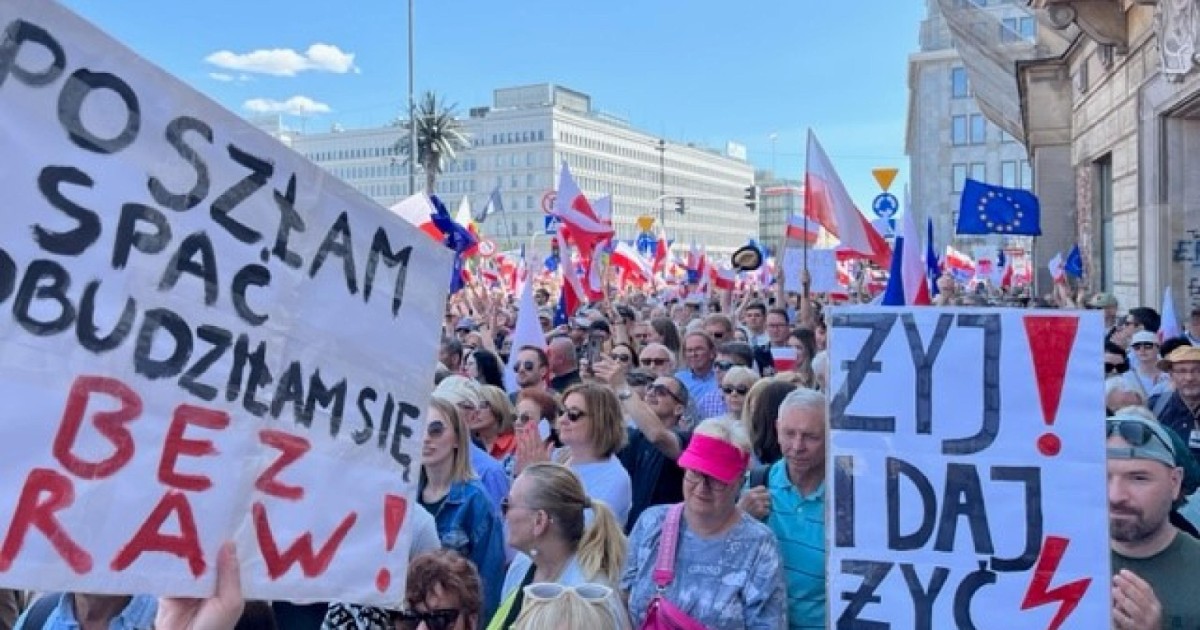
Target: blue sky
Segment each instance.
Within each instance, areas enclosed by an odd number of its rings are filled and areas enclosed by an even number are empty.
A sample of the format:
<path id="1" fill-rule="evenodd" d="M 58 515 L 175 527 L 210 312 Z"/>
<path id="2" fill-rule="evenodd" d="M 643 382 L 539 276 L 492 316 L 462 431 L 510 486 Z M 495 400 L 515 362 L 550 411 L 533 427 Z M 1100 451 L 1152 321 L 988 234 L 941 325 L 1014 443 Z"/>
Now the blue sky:
<path id="1" fill-rule="evenodd" d="M 416 93 L 433 89 L 465 109 L 490 103 L 493 88 L 551 81 L 590 94 L 594 107 L 629 120 L 635 127 L 675 140 L 723 148 L 727 139 L 747 145 L 750 162 L 793 179 L 803 176 L 805 129 L 813 127 L 860 208 L 867 209 L 878 188 L 869 172 L 876 166 L 901 168 L 893 192 L 899 194 L 908 175 L 904 149 L 907 55 L 915 50 L 925 3 L 915 0 L 743 0 L 615 0 L 610 2 L 415 0 Z M 336 122 L 348 128 L 375 126 L 391 120 L 403 109 L 407 90 L 407 3 L 402 0 L 350 0 L 333 4 L 308 0 L 204 0 L 64 0 L 64 4 L 153 62 L 238 113 L 286 107 L 311 113 L 287 119 L 294 126 L 322 132 Z"/>

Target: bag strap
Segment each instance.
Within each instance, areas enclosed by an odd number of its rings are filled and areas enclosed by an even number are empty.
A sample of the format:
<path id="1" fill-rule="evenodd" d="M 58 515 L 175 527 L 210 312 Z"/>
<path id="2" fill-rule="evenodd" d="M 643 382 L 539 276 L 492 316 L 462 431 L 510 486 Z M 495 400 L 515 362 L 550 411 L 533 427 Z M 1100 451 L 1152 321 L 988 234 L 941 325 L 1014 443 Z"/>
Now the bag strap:
<path id="1" fill-rule="evenodd" d="M 747 488 L 765 487 L 768 481 L 770 464 L 763 464 L 753 468 L 750 473 L 748 479 Z"/>
<path id="2" fill-rule="evenodd" d="M 23 628 L 30 630 L 42 630 L 45 626 L 51 614 L 56 607 L 61 598 L 62 593 L 45 593 L 30 605 L 23 624 Z"/>
<path id="3" fill-rule="evenodd" d="M 1156 418 L 1160 417 L 1170 400 L 1170 399 L 1173 394 L 1171 391 L 1157 394 L 1151 410 Z"/>
<path id="4" fill-rule="evenodd" d="M 652 576 L 655 583 L 660 589 L 665 589 L 674 579 L 674 565 L 679 533 L 679 527 L 684 503 L 673 504 L 668 508 L 659 543 L 659 550 Z"/>

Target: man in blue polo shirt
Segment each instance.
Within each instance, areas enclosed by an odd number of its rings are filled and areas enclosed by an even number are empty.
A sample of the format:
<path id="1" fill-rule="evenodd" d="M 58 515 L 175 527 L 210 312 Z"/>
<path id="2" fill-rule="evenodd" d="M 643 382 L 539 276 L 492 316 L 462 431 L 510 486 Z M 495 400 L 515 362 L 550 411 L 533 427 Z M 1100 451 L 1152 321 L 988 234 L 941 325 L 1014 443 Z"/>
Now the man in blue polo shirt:
<path id="1" fill-rule="evenodd" d="M 743 510 L 765 522 L 775 533 L 779 543 L 787 582 L 789 628 L 793 630 L 825 628 L 825 532 L 824 525 L 826 400 L 820 392 L 800 387 L 790 393 L 780 405 L 776 426 L 779 443 L 785 457 L 769 467 L 766 477 L 766 486 L 747 489 L 739 503 Z"/>

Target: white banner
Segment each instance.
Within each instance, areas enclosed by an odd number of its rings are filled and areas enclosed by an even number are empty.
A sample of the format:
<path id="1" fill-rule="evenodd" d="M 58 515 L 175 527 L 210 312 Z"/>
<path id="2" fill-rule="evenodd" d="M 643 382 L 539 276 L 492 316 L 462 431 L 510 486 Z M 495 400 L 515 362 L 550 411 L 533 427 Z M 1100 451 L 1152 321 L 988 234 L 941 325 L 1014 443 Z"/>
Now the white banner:
<path id="1" fill-rule="evenodd" d="M 784 251 L 782 263 L 786 276 L 785 291 L 798 293 L 802 291 L 801 274 L 804 267 L 805 253 L 807 251 L 807 265 L 811 280 L 810 291 L 817 293 L 834 292 L 844 289 L 837 283 L 836 257 L 834 249 L 821 249 L 788 247 Z"/>
<path id="2" fill-rule="evenodd" d="M 223 540 L 236 541 L 246 598 L 396 603 L 402 596 L 409 534 L 403 517 L 418 479 L 422 435 L 452 254 L 422 233 L 117 43 L 55 3 L 38 0 L 7 0 L 0 5 L 0 143 L 3 223 L 0 227 L 0 413 L 0 585 L 36 590 L 202 596 L 213 592 L 215 556 Z"/>
<path id="3" fill-rule="evenodd" d="M 1109 554 L 1101 365 L 1102 323 L 1097 313 L 987 309 L 864 308 L 835 308 L 830 329 L 830 380 L 828 597 L 832 627 L 881 626 L 913 628 L 1103 628 L 1109 624 Z"/>

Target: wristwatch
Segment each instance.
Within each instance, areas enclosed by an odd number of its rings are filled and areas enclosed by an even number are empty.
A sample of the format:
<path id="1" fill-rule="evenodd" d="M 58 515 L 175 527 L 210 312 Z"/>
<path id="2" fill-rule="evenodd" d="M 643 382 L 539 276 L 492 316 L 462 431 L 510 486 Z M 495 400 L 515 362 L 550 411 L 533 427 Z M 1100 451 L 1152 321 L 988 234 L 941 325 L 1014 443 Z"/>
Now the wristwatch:
<path id="1" fill-rule="evenodd" d="M 620 401 L 625 401 L 631 398 L 633 394 L 632 390 L 628 387 L 618 392 L 617 391 L 617 396 Z"/>

